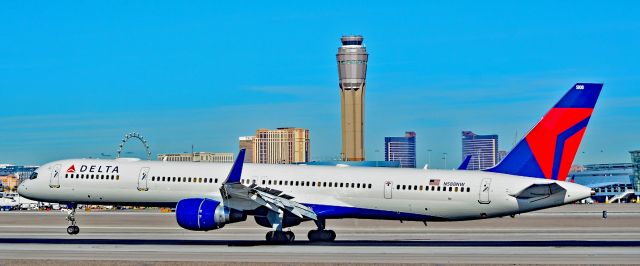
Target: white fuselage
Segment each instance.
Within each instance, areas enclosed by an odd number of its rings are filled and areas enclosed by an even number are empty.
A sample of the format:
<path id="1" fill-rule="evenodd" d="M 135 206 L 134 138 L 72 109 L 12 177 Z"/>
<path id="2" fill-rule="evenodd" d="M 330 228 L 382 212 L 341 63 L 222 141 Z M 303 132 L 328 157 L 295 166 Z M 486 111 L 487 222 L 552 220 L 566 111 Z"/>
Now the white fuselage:
<path id="1" fill-rule="evenodd" d="M 293 197 L 293 201 L 312 206 L 326 206 L 347 207 L 350 211 L 331 218 L 371 218 L 409 220 L 462 220 L 494 217 L 520 213 L 560 205 L 589 197 L 591 192 L 589 188 L 571 183 L 478 171 L 465 171 L 327 166 L 244 164 L 241 183 L 279 190 Z M 203 163 L 148 161 L 125 159 L 109 160 L 75 159 L 51 162 L 39 168 L 37 178 L 24 181 L 19 188 L 19 194 L 38 201 L 68 203 L 118 205 L 158 206 L 174 207 L 179 200 L 187 198 L 208 198 L 221 201 L 220 188 L 232 165 L 225 163 Z M 547 184 L 555 182 L 567 191 L 560 197 L 543 198 L 535 201 L 520 199 L 512 196 L 534 184 Z M 362 214 L 362 209 L 398 213 L 397 217 L 387 215 L 378 217 L 373 214 Z M 411 218 L 411 215 L 420 215 L 429 218 Z"/>

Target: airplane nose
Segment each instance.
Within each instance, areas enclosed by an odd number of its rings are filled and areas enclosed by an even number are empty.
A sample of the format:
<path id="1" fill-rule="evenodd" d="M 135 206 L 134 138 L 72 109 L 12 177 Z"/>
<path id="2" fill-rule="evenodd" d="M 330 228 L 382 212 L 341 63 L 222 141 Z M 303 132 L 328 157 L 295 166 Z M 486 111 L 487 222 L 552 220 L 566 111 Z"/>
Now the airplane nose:
<path id="1" fill-rule="evenodd" d="M 26 194 L 26 190 L 25 185 L 26 184 L 22 183 L 18 186 L 17 191 L 19 195 L 23 195 Z"/>

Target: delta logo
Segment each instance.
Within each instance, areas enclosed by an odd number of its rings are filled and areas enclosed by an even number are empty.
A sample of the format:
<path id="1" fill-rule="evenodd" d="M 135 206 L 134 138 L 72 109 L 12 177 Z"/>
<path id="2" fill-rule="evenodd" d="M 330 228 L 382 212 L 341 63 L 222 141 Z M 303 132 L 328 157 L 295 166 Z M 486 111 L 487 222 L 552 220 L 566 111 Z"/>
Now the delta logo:
<path id="1" fill-rule="evenodd" d="M 109 166 L 93 165 L 87 166 L 89 165 L 81 165 L 80 168 L 79 172 L 82 173 L 88 172 L 89 173 L 119 173 L 119 169 L 118 166 Z M 67 170 L 66 172 L 69 173 L 76 173 L 76 170 L 75 165 L 71 165 Z"/>
<path id="2" fill-rule="evenodd" d="M 67 170 L 66 172 L 69 173 L 75 173 L 76 169 L 75 171 L 75 165 L 71 165 Z"/>

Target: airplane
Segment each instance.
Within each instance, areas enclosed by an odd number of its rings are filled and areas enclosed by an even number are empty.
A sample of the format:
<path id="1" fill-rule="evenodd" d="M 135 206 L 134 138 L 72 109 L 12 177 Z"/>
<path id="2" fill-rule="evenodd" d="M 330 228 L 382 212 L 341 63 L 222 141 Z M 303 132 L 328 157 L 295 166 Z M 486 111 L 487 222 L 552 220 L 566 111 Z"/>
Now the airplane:
<path id="1" fill-rule="evenodd" d="M 284 230 L 303 223 L 313 221 L 318 228 L 308 232 L 307 236 L 310 241 L 335 241 L 336 233 L 327 227 L 327 220 L 349 218 L 410 221 L 424 222 L 473 220 L 507 216 L 568 204 L 587 198 L 595 194 L 590 188 L 565 181 L 603 85 L 595 83 L 576 83 L 511 151 L 505 158 L 494 167 L 480 171 L 392 168 L 348 167 L 268 164 L 243 164 L 245 151 L 241 149 L 234 163 L 213 163 L 146 161 L 134 158 L 106 159 L 73 159 L 50 162 L 37 169 L 18 189 L 20 195 L 37 201 L 56 202 L 69 205 L 67 234 L 79 234 L 74 214 L 78 204 L 155 206 L 175 208 L 175 217 L 178 225 L 188 230 L 207 231 L 223 228 L 227 224 L 245 221 L 251 215 L 258 225 L 270 228 L 265 240 L 275 243 L 288 243 L 295 240 L 294 232 Z"/>

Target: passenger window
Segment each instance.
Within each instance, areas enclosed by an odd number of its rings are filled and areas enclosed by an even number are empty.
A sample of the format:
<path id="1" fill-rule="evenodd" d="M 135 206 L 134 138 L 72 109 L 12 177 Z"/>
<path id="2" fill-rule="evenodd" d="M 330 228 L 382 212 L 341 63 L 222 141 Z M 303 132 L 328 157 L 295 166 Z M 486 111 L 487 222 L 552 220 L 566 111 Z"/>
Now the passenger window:
<path id="1" fill-rule="evenodd" d="M 449 189 L 449 192 L 452 192 L 452 187 L 449 187 L 448 191 Z"/>
<path id="2" fill-rule="evenodd" d="M 329 187 L 332 187 L 332 183 L 330 181 L 329 183 Z"/>
<path id="3" fill-rule="evenodd" d="M 321 186 L 326 187 L 327 186 L 327 182 L 323 182 L 323 185 Z"/>
<path id="4" fill-rule="evenodd" d="M 470 187 L 467 187 L 467 192 L 470 192 Z"/>
<path id="5" fill-rule="evenodd" d="M 116 175 L 116 180 L 119 180 L 119 175 Z"/>
<path id="6" fill-rule="evenodd" d="M 190 176 L 188 179 L 189 184 L 191 181 L 192 183 L 192 178 Z"/>
<path id="7" fill-rule="evenodd" d="M 282 185 L 283 181 L 281 180 L 279 180 L 279 185 Z"/>
<path id="8" fill-rule="evenodd" d="M 316 187 L 314 186 L 316 186 L 316 182 L 314 182 L 316 181 L 312 182 L 312 186 Z"/>
<path id="9" fill-rule="evenodd" d="M 214 181 L 216 183 L 218 183 L 218 179 L 216 177 Z"/>
<path id="10" fill-rule="evenodd" d="M 310 186 L 310 182 L 308 181 L 306 181 L 306 186 Z"/>
<path id="11" fill-rule="evenodd" d="M 299 186 L 299 181 L 295 181 L 295 186 Z"/>
<path id="12" fill-rule="evenodd" d="M 420 192 L 421 191 L 423 190 L 423 186 L 421 184 L 419 187 Z"/>
<path id="13" fill-rule="evenodd" d="M 368 188 L 371 189 L 372 188 L 372 184 L 368 184 Z"/>
<path id="14" fill-rule="evenodd" d="M 360 188 L 360 183 L 357 183 L 356 187 L 359 188 Z"/>
<path id="15" fill-rule="evenodd" d="M 198 178 L 198 183 L 202 183 L 203 178 Z"/>
<path id="16" fill-rule="evenodd" d="M 414 185 L 414 190 L 417 190 L 418 186 L 416 185 Z"/>
<path id="17" fill-rule="evenodd" d="M 454 192 L 458 192 L 459 188 L 457 187 L 456 186 Z"/>
<path id="18" fill-rule="evenodd" d="M 437 191 L 441 191 L 441 190 L 440 186 L 437 186 Z"/>
<path id="19" fill-rule="evenodd" d="M 398 184 L 396 189 L 400 190 L 398 189 L 400 189 L 400 185 Z M 352 187 L 353 189 L 354 185 L 352 182 Z"/>

